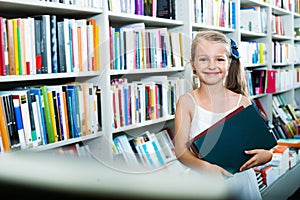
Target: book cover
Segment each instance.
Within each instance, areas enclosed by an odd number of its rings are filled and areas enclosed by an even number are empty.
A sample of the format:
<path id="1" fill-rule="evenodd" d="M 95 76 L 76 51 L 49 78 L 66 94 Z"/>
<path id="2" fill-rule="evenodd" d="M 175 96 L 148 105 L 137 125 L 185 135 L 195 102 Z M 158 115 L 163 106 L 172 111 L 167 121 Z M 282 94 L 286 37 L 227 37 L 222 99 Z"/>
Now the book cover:
<path id="1" fill-rule="evenodd" d="M 36 100 L 38 107 L 38 113 L 40 129 L 42 137 L 42 144 L 48 144 L 47 127 L 46 128 L 45 115 L 45 108 L 43 96 L 41 88 L 33 88 L 33 87 L 29 89 L 31 94 L 34 94 L 36 96 Z"/>
<path id="2" fill-rule="evenodd" d="M 17 94 L 13 94 L 13 99 L 18 99 L 20 102 L 21 114 L 22 112 L 22 118 L 23 122 L 27 122 L 28 123 L 23 123 L 23 126 L 25 134 L 26 145 L 27 147 L 31 147 L 33 146 L 31 130 L 30 120 L 28 104 L 27 98 L 26 94 L 19 95 Z"/>
<path id="3" fill-rule="evenodd" d="M 16 123 L 13 106 L 13 102 L 12 95 L 8 94 L 9 95 L 2 95 L 2 98 L 4 109 L 6 121 L 10 142 L 11 149 L 12 151 L 17 150 L 19 150 L 21 145 L 20 146 L 20 142 L 16 125 Z"/>
<path id="4" fill-rule="evenodd" d="M 209 162 L 220 166 L 232 173 L 238 172 L 240 167 L 248 160 L 252 157 L 244 153 L 245 150 L 258 149 L 270 149 L 275 146 L 277 142 L 273 134 L 271 134 L 264 121 L 252 104 L 244 109 L 242 106 L 201 133 L 198 134 L 195 138 L 190 141 L 191 148 L 198 157 Z"/>
<path id="5" fill-rule="evenodd" d="M 1 152 L 10 152 L 11 150 L 11 146 L 10 142 L 8 129 L 5 117 L 5 113 L 3 101 L 3 97 L 1 95 L 0 104 L 0 127 L 1 135 L 3 146 L 3 151 L 1 148 Z"/>
<path id="6" fill-rule="evenodd" d="M 51 47 L 51 59 L 52 69 L 52 73 L 58 73 L 58 57 L 57 38 L 57 24 L 56 15 L 50 15 L 50 27 Z"/>
<path id="7" fill-rule="evenodd" d="M 33 117 L 35 125 L 36 134 L 36 138 L 37 144 L 38 145 L 42 144 L 42 138 L 41 127 L 40 125 L 41 123 L 39 115 L 39 108 L 40 108 L 38 103 L 36 102 L 38 101 L 35 94 L 31 93 L 30 94 L 29 98 L 31 98 L 32 108 Z"/>
<path id="8" fill-rule="evenodd" d="M 14 48 L 14 34 L 13 21 L 12 19 L 8 19 L 6 20 L 7 34 L 8 52 L 8 56 L 9 70 L 6 72 L 10 75 L 16 75 L 15 51 Z"/>
<path id="9" fill-rule="evenodd" d="M 21 112 L 20 103 L 19 99 L 13 99 L 14 112 L 16 121 L 16 124 L 18 132 L 19 139 L 21 147 L 21 149 L 25 149 L 26 147 L 25 132 L 24 132 L 22 116 Z"/>
<path id="10" fill-rule="evenodd" d="M 41 86 L 41 89 L 44 102 L 44 108 L 45 118 L 45 122 L 47 130 L 47 139 L 48 143 L 53 143 L 55 141 L 54 138 L 54 134 L 52 126 L 52 121 L 50 111 L 48 96 L 47 86 Z"/>
<path id="11" fill-rule="evenodd" d="M 34 24 L 35 42 L 35 52 L 36 70 L 36 74 L 41 74 L 42 72 L 42 55 L 41 51 L 42 47 L 41 27 L 41 20 L 35 19 L 34 20 Z"/>

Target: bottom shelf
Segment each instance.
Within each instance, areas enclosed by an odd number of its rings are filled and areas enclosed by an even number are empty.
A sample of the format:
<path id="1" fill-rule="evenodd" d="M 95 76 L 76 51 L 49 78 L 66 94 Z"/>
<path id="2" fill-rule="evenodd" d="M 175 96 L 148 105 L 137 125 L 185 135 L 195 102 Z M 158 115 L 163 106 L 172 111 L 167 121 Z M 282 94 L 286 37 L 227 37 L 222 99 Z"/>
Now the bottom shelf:
<path id="1" fill-rule="evenodd" d="M 289 169 L 286 173 L 281 176 L 265 189 L 262 192 L 262 198 L 263 200 L 284 199 L 288 199 L 300 186 L 300 179 L 299 181 L 300 173 L 300 162 L 298 162 L 293 168 Z"/>

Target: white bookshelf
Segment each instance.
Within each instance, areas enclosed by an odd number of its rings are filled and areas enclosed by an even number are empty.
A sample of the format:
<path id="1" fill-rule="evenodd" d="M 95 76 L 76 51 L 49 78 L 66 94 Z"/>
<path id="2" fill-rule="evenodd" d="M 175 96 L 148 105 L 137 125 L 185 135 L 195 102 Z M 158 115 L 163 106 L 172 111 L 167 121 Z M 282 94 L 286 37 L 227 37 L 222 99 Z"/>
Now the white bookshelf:
<path id="1" fill-rule="evenodd" d="M 194 22 L 194 0 L 185 1 L 176 0 L 176 20 L 164 19 L 153 17 L 111 12 L 108 9 L 107 1 L 103 1 L 103 8 L 91 8 L 57 3 L 28 0 L 0 0 L 0 10 L 3 16 L 12 17 L 20 17 L 47 13 L 54 14 L 64 17 L 95 18 L 97 23 L 100 27 L 99 31 L 100 41 L 100 72 L 69 73 L 16 76 L 4 76 L 0 77 L 1 84 L 8 84 L 11 88 L 15 85 L 24 85 L 28 82 L 38 82 L 58 80 L 62 82 L 68 79 L 80 81 L 89 81 L 102 88 L 102 132 L 94 135 L 55 144 L 44 147 L 39 147 L 36 151 L 41 151 L 58 147 L 82 141 L 89 146 L 94 158 L 109 165 L 113 163 L 113 153 L 111 144 L 114 134 L 125 132 L 137 134 L 142 131 L 151 129 L 155 130 L 159 127 L 168 126 L 173 126 L 174 115 L 159 119 L 116 129 L 112 128 L 113 120 L 113 109 L 110 86 L 110 81 L 116 77 L 126 77 L 132 80 L 154 75 L 162 75 L 182 77 L 186 79 L 185 85 L 186 91 L 192 90 L 192 72 L 189 64 L 190 52 L 190 47 L 192 40 L 192 32 L 195 31 L 211 29 L 220 31 L 237 41 L 238 46 L 243 41 L 257 40 L 266 44 L 267 59 L 265 63 L 261 64 L 254 64 L 244 65 L 245 69 L 264 68 L 270 69 L 279 68 L 286 68 L 293 70 L 300 67 L 300 63 L 278 63 L 274 64 L 272 61 L 272 41 L 285 42 L 291 44 L 300 44 L 300 40 L 293 37 L 293 26 L 300 26 L 300 15 L 274 6 L 261 0 L 233 0 L 236 4 L 237 17 L 236 20 L 236 28 L 228 27 L 221 27 L 198 23 Z M 109 38 L 109 26 L 130 24 L 140 22 L 145 23 L 146 27 L 165 27 L 172 31 L 182 33 L 184 47 L 183 51 L 184 62 L 183 66 L 174 68 L 154 69 L 142 69 L 129 71 L 123 70 L 111 70 L 109 52 L 110 47 Z M 240 29 L 240 8 L 244 6 L 259 6 L 266 9 L 267 17 L 267 33 L 255 33 Z M 299 86 L 284 89 L 271 94 L 260 94 L 252 96 L 251 98 L 259 98 L 267 112 L 268 116 L 272 116 L 272 97 L 278 94 L 282 94 L 288 103 L 293 103 L 294 98 L 300 106 L 300 87 Z M 293 178 L 299 176 L 299 164 L 285 175 L 263 191 L 263 197 L 271 196 L 279 192 L 279 188 L 284 188 L 289 185 L 287 182 L 294 181 Z M 283 17 L 287 32 L 285 36 L 272 35 L 271 18 L 272 14 L 277 14 Z M 294 189 L 287 190 L 285 196 L 294 191 Z"/>

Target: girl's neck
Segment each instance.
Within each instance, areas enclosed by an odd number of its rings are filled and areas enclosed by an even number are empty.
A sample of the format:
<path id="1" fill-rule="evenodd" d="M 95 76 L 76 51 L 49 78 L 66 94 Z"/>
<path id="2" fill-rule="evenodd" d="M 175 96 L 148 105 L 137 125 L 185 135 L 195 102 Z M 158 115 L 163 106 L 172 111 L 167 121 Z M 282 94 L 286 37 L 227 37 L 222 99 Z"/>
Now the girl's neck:
<path id="1" fill-rule="evenodd" d="M 211 85 L 201 84 L 199 88 L 199 90 L 200 94 L 201 94 L 213 97 L 226 96 L 226 93 L 227 89 L 222 85 Z"/>

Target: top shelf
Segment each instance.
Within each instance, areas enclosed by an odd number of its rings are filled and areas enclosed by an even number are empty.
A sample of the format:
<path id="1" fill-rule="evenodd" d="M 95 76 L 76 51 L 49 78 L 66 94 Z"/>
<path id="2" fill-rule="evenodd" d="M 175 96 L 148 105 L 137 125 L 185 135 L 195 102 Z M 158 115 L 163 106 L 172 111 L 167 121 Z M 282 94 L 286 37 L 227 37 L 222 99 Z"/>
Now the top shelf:
<path id="1" fill-rule="evenodd" d="M 67 5 L 62 3 L 50 2 L 43 2 L 36 0 L 0 0 L 0 10 L 1 16 L 10 17 L 22 17 L 43 14 L 54 14 L 62 16 L 75 16 L 80 17 L 85 16 L 85 17 L 94 15 L 99 14 L 103 12 L 103 9 L 97 8 L 88 7 L 84 7 L 76 5 Z"/>
<path id="2" fill-rule="evenodd" d="M 179 20 L 175 20 L 167 19 L 156 17 L 147 16 L 139 15 L 124 13 L 117 13 L 109 11 L 109 18 L 111 22 L 117 22 L 120 24 L 124 23 L 125 24 L 131 23 L 142 22 L 148 25 L 149 26 L 158 26 L 175 27 L 180 26 L 184 24 L 183 22 Z"/>

